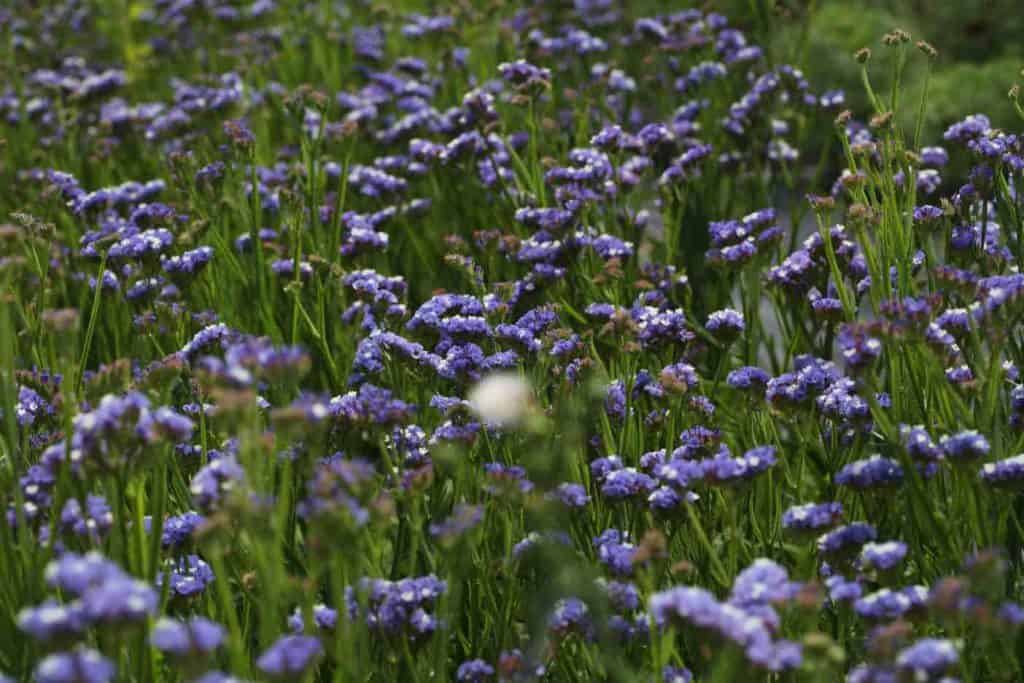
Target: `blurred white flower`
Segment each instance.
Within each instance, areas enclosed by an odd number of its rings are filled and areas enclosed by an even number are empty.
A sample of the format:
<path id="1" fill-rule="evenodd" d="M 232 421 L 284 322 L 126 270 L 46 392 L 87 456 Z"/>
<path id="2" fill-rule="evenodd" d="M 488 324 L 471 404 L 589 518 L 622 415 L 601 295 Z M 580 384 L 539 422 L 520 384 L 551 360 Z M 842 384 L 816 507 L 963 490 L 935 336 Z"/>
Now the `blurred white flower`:
<path id="1" fill-rule="evenodd" d="M 468 400 L 471 410 L 486 424 L 502 428 L 514 427 L 522 423 L 529 414 L 532 394 L 529 384 L 516 373 L 497 373 L 484 378 L 469 391 Z"/>

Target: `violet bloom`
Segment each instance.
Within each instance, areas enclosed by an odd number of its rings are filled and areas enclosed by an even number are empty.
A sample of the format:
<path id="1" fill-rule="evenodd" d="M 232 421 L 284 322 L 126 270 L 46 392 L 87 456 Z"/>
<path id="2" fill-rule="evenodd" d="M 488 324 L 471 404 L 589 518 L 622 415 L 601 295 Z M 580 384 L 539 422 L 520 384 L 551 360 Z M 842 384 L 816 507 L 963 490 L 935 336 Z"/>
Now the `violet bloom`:
<path id="1" fill-rule="evenodd" d="M 788 531 L 809 532 L 820 532 L 834 526 L 842 516 L 843 510 L 842 504 L 838 502 L 810 503 L 791 507 L 785 511 L 782 517 L 782 527 Z"/>
<path id="2" fill-rule="evenodd" d="M 721 453 L 701 463 L 705 479 L 712 483 L 721 483 L 730 484 L 752 479 L 757 475 L 766 471 L 776 464 L 775 448 L 771 446 L 761 446 L 749 450 L 740 457 L 732 458 L 725 453 Z"/>
<path id="3" fill-rule="evenodd" d="M 897 657 L 897 665 L 899 669 L 910 674 L 918 681 L 929 680 L 942 676 L 958 663 L 959 655 L 953 642 L 947 639 L 923 638 L 901 651 Z"/>
<path id="4" fill-rule="evenodd" d="M 310 636 L 292 635 L 279 637 L 257 660 L 257 667 L 264 673 L 271 676 L 282 678 L 301 677 L 315 662 L 323 652 L 323 648 L 318 638 Z"/>
<path id="5" fill-rule="evenodd" d="M 115 672 L 115 665 L 95 650 L 84 648 L 80 648 L 70 652 L 55 653 L 44 658 L 35 669 L 35 680 L 39 683 L 106 683 L 114 678 Z"/>
<path id="6" fill-rule="evenodd" d="M 156 585 L 161 588 L 166 575 L 168 581 L 171 596 L 177 596 L 183 598 L 188 598 L 202 593 L 205 589 L 215 578 L 213 571 L 207 563 L 196 555 L 189 555 L 170 562 L 166 572 L 161 572 L 156 579 Z"/>
<path id="7" fill-rule="evenodd" d="M 159 599 L 157 593 L 147 584 L 124 573 L 109 578 L 99 585 L 86 591 L 81 599 L 83 612 L 91 623 L 114 625 L 137 624 L 144 622 L 156 613 Z"/>
<path id="8" fill-rule="evenodd" d="M 886 571 L 891 570 L 898 566 L 906 556 L 908 549 L 905 543 L 898 541 L 892 541 L 883 543 L 866 543 L 861 551 L 861 565 L 865 568 L 871 568 Z"/>
<path id="9" fill-rule="evenodd" d="M 769 374 L 760 368 L 752 366 L 745 366 L 732 371 L 727 376 L 726 381 L 729 386 L 735 389 L 763 395 L 769 380 L 771 379 Z"/>
<path id="10" fill-rule="evenodd" d="M 97 552 L 90 552 L 82 556 L 68 551 L 58 559 L 51 560 L 45 569 L 44 574 L 48 585 L 76 596 L 81 596 L 90 589 L 103 583 L 109 579 L 123 576 L 123 571 L 115 564 Z"/>
<path id="11" fill-rule="evenodd" d="M 432 523 L 429 528 L 430 535 L 444 543 L 452 543 L 479 525 L 483 518 L 483 507 L 461 503 L 455 506 L 450 517 L 437 523 Z"/>
<path id="12" fill-rule="evenodd" d="M 73 639 L 78 637 L 85 632 L 88 624 L 78 601 L 68 604 L 60 604 L 52 598 L 35 607 L 21 609 L 17 616 L 18 628 L 39 641 L 44 642 Z"/>
<path id="13" fill-rule="evenodd" d="M 555 496 L 561 503 L 567 507 L 576 509 L 584 507 L 591 501 L 590 497 L 587 493 L 585 487 L 576 483 L 567 482 L 559 485 L 555 491 Z"/>
<path id="14" fill-rule="evenodd" d="M 481 659 L 474 659 L 462 663 L 458 668 L 456 672 L 456 680 L 460 683 L 484 683 L 492 679 L 495 672 L 494 668 L 485 661 Z"/>
<path id="15" fill-rule="evenodd" d="M 894 460 L 877 455 L 873 455 L 869 458 L 856 461 L 845 466 L 835 475 L 835 481 L 837 485 L 863 490 L 898 486 L 902 483 L 904 475 L 902 467 Z"/>
<path id="16" fill-rule="evenodd" d="M 985 464 L 980 473 L 980 478 L 991 486 L 1008 489 L 1018 489 L 1024 487 L 1024 454 Z"/>
<path id="17" fill-rule="evenodd" d="M 940 442 L 940 446 L 947 457 L 952 462 L 958 464 L 974 462 L 984 459 L 990 453 L 990 446 L 988 440 L 981 434 L 975 430 L 966 430 L 957 434 L 943 437 Z"/>
<path id="18" fill-rule="evenodd" d="M 859 551 L 864 544 L 875 540 L 877 533 L 875 528 L 869 524 L 862 522 L 856 522 L 840 527 L 819 537 L 817 544 L 818 552 L 825 556 L 841 557 L 851 555 Z"/>
<path id="19" fill-rule="evenodd" d="M 211 462 L 195 474 L 190 485 L 190 492 L 198 508 L 204 511 L 211 511 L 220 507 L 231 492 L 238 488 L 245 478 L 245 471 L 233 455 L 227 455 Z"/>
<path id="20" fill-rule="evenodd" d="M 594 630 L 587 605 L 577 598 L 572 597 L 558 600 L 548 620 L 548 628 L 558 636 L 563 637 L 575 633 L 588 640 L 593 638 Z"/>
<path id="21" fill-rule="evenodd" d="M 338 611 L 321 603 L 313 606 L 312 611 L 314 624 L 318 630 L 333 631 L 337 623 Z M 302 608 L 297 608 L 288 619 L 288 625 L 294 633 L 302 633 L 305 628 Z"/>
<path id="22" fill-rule="evenodd" d="M 741 335 L 745 328 L 744 315 L 733 309 L 726 308 L 712 313 L 709 316 L 705 326 L 711 334 L 724 343 L 729 343 L 733 341 Z"/>
<path id="23" fill-rule="evenodd" d="M 928 589 L 923 586 L 910 586 L 905 588 L 895 590 L 884 588 L 859 599 L 854 603 L 854 608 L 858 615 L 863 618 L 875 621 L 888 621 L 897 619 L 902 617 L 912 610 L 925 608 L 928 597 Z"/>
<path id="24" fill-rule="evenodd" d="M 214 652 L 221 644 L 225 636 L 225 629 L 217 623 L 202 617 L 195 617 L 187 622 L 182 622 L 163 617 L 156 623 L 150 636 L 150 641 L 154 647 L 168 655 L 179 658 L 201 656 Z"/>

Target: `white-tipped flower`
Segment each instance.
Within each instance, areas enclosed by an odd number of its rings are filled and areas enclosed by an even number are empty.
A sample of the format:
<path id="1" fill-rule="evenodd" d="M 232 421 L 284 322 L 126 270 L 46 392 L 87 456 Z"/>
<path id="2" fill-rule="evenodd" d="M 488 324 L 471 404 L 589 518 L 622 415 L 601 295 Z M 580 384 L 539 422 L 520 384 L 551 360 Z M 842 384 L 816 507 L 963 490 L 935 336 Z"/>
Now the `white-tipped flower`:
<path id="1" fill-rule="evenodd" d="M 511 373 L 497 373 L 484 378 L 470 390 L 468 400 L 471 410 L 486 424 L 502 428 L 516 427 L 524 421 L 530 412 L 532 396 L 530 385 L 519 375 Z"/>

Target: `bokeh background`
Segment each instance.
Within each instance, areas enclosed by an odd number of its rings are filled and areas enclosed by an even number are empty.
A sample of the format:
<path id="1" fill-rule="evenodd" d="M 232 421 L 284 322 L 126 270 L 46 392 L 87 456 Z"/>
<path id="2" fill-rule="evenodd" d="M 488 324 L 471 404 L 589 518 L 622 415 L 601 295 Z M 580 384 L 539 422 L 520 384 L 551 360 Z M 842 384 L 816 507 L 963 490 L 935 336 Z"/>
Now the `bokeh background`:
<path id="1" fill-rule="evenodd" d="M 1017 0 L 725 0 L 709 4 L 739 22 L 743 22 L 762 44 L 770 47 L 773 59 L 803 64 L 812 84 L 832 84 L 845 89 L 852 111 L 868 111 L 857 65 L 851 54 L 865 45 L 879 53 L 882 35 L 898 27 L 938 48 L 939 54 L 931 80 L 923 140 L 938 140 L 945 126 L 971 112 L 985 112 L 996 126 L 1016 130 L 1020 122 L 1006 93 L 1020 79 L 1024 60 L 1024 3 Z M 923 60 L 912 60 L 905 84 L 910 101 L 916 101 L 922 81 Z M 876 90 L 888 87 L 887 70 L 879 63 L 871 71 Z"/>

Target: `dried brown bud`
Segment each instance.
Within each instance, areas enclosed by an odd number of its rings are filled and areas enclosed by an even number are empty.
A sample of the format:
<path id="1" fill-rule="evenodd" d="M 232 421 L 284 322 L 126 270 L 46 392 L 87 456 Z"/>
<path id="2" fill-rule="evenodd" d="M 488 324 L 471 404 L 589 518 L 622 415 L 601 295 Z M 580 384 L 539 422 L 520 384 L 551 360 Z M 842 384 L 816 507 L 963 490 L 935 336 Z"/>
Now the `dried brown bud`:
<path id="1" fill-rule="evenodd" d="M 917 49 L 932 60 L 938 56 L 938 52 L 935 47 L 926 41 L 920 40 L 915 44 Z"/>
<path id="2" fill-rule="evenodd" d="M 645 533 L 631 559 L 632 564 L 642 564 L 652 559 L 663 559 L 667 557 L 667 539 L 661 532 L 655 529 L 651 529 Z"/>
<path id="3" fill-rule="evenodd" d="M 840 177 L 840 181 L 843 186 L 848 189 L 853 189 L 862 186 L 866 183 L 866 176 L 862 173 L 856 173 L 844 172 Z"/>
<path id="4" fill-rule="evenodd" d="M 873 155 L 877 150 L 875 143 L 871 142 L 864 142 L 851 145 L 851 152 L 854 156 L 865 157 Z"/>
<path id="5" fill-rule="evenodd" d="M 19 241 L 22 237 L 22 232 L 18 227 L 10 224 L 0 225 L 0 242 L 14 242 Z"/>
<path id="6" fill-rule="evenodd" d="M 80 317 L 78 311 L 72 308 L 65 308 L 63 309 L 54 309 L 43 311 L 41 318 L 44 326 L 52 332 L 62 334 L 66 334 L 75 331 L 78 327 Z"/>
<path id="7" fill-rule="evenodd" d="M 826 195 L 816 195 L 808 194 L 806 198 L 811 206 L 816 211 L 825 211 L 835 209 L 835 200 L 833 197 Z"/>
<path id="8" fill-rule="evenodd" d="M 868 652 L 874 657 L 887 660 L 893 658 L 904 646 L 913 634 L 913 629 L 908 622 L 900 620 L 887 625 L 880 627 L 872 633 L 867 643 Z"/>
<path id="9" fill-rule="evenodd" d="M 901 29 L 897 28 L 887 34 L 883 38 L 883 43 L 889 46 L 895 46 L 906 43 L 910 41 L 910 35 Z"/>
<path id="10" fill-rule="evenodd" d="M 836 116 L 835 121 L 836 126 L 845 126 L 852 118 L 852 112 L 849 110 L 843 110 Z"/>
<path id="11" fill-rule="evenodd" d="M 881 113 L 874 116 L 870 119 L 869 124 L 872 128 L 880 129 L 881 128 L 886 127 L 894 120 L 894 113 L 890 110 L 885 112 Z"/>
<path id="12" fill-rule="evenodd" d="M 860 64 L 864 64 L 868 62 L 871 56 L 871 51 L 869 47 L 864 47 L 857 51 L 854 55 L 855 60 Z"/>

